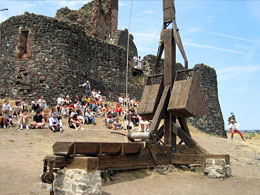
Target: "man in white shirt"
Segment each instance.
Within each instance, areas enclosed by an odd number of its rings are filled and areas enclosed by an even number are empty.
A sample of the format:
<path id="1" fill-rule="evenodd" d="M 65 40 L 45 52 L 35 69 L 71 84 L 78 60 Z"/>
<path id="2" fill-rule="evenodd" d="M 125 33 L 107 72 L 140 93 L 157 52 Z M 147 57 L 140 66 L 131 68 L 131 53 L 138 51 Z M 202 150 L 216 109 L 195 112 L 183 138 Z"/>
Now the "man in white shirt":
<path id="1" fill-rule="evenodd" d="M 65 101 L 63 93 L 62 95 L 61 93 L 60 97 L 57 98 L 57 110 L 60 114 L 61 112 L 61 107 L 63 107 Z"/>
<path id="2" fill-rule="evenodd" d="M 37 101 L 41 109 L 43 109 L 47 108 L 47 105 L 45 100 L 43 96 L 41 96 L 39 100 L 38 98 L 38 101 Z"/>
<path id="3" fill-rule="evenodd" d="M 239 124 L 237 123 L 235 123 L 235 122 L 232 118 L 231 122 L 228 127 L 230 131 L 231 130 L 232 131 L 231 138 L 232 140 L 233 138 L 234 133 L 238 133 L 243 140 L 245 141 L 245 140 L 242 134 L 238 129 L 239 128 Z"/>

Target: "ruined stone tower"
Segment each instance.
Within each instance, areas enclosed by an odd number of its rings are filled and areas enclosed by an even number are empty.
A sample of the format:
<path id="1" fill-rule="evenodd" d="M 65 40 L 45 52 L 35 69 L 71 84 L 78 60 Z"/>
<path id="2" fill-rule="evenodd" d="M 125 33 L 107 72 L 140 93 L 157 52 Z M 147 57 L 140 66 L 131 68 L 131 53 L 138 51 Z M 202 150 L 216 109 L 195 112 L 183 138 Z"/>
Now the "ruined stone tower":
<path id="1" fill-rule="evenodd" d="M 117 31 L 118 23 L 118 0 L 94 0 L 84 5 L 81 9 L 77 10 L 71 10 L 68 8 L 62 8 L 57 11 L 55 18 L 61 21 L 73 23 L 82 26 L 87 34 L 95 36 L 103 40 L 108 40 L 115 35 L 113 34 Z"/>

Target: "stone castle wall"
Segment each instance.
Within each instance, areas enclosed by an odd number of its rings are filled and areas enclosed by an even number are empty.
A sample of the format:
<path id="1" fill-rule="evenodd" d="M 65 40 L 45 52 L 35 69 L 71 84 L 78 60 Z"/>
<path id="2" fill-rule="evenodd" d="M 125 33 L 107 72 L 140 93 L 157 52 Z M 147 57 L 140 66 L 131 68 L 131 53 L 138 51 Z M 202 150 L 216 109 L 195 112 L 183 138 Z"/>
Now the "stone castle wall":
<path id="1" fill-rule="evenodd" d="M 2 98 L 9 96 L 15 97 L 20 95 L 24 97 L 32 98 L 43 94 L 49 104 L 56 104 L 56 99 L 60 93 L 73 95 L 77 94 L 82 95 L 85 90 L 77 87 L 88 79 L 91 83 L 92 87 L 102 91 L 104 95 L 117 98 L 122 92 L 125 92 L 125 81 L 126 51 L 124 48 L 118 47 L 86 34 L 83 28 L 77 25 L 63 22 L 53 18 L 27 13 L 23 15 L 12 17 L 0 24 L 0 43 L 1 47 L 0 54 L 0 70 L 1 74 L 0 83 L 0 94 Z M 30 45 L 31 55 L 30 59 L 24 59 L 17 56 L 17 48 L 19 33 L 19 28 L 25 29 L 23 31 L 33 32 Z M 140 97 L 142 92 L 142 86 L 131 83 L 131 73 L 129 76 L 129 90 L 130 96 Z"/>
<path id="2" fill-rule="evenodd" d="M 194 117 L 189 119 L 189 121 L 192 125 L 205 132 L 210 134 L 217 135 L 221 136 L 226 138 L 227 136 L 224 126 L 224 122 L 222 113 L 218 97 L 218 91 L 217 78 L 216 71 L 212 68 L 203 64 L 198 64 L 194 67 L 198 69 L 197 73 L 198 73 L 200 77 L 199 76 L 200 85 L 202 96 L 205 102 L 207 113 L 202 117 Z"/>

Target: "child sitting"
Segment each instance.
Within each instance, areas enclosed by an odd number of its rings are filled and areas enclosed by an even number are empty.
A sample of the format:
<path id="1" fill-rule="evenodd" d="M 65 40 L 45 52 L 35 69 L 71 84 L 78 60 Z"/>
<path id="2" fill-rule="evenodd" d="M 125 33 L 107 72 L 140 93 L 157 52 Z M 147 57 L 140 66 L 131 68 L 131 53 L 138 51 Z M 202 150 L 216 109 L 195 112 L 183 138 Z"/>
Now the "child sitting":
<path id="1" fill-rule="evenodd" d="M 20 130 L 23 130 L 24 125 L 25 125 L 27 130 L 29 130 L 29 120 L 28 111 L 26 110 L 21 110 L 23 111 L 19 114 L 19 118 Z"/>
<path id="2" fill-rule="evenodd" d="M 57 131 L 63 132 L 62 125 L 62 121 L 58 119 L 58 115 L 55 111 L 52 115 L 52 116 L 49 120 L 49 128 L 54 132 L 59 132 Z"/>

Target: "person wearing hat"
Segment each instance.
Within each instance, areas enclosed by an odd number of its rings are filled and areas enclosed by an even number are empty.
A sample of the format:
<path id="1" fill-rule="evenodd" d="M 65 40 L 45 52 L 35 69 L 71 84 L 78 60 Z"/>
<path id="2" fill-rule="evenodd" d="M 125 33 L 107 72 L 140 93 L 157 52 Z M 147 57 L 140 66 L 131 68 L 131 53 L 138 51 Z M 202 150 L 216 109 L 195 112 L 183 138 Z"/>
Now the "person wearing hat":
<path id="1" fill-rule="evenodd" d="M 228 129 L 232 131 L 231 135 L 231 139 L 233 139 L 233 137 L 234 133 L 238 133 L 242 139 L 242 140 L 246 141 L 245 140 L 242 134 L 238 129 L 239 128 L 239 124 L 234 122 L 236 121 L 232 119 L 231 118 L 231 123 L 229 124 Z"/>
<path id="2" fill-rule="evenodd" d="M 62 126 L 62 122 L 58 119 L 58 115 L 55 111 L 52 115 L 52 116 L 49 120 L 49 128 L 54 132 L 59 132 L 57 131 L 63 132 Z"/>
<path id="3" fill-rule="evenodd" d="M 91 96 L 91 88 L 90 83 L 88 80 L 83 84 L 78 86 L 83 87 L 85 88 L 85 95 L 87 98 Z"/>
<path id="4" fill-rule="evenodd" d="M 232 115 L 228 118 L 228 124 L 231 124 L 231 120 L 234 120 L 236 124 L 236 122 L 237 122 L 235 118 L 235 116 L 233 112 L 229 113 Z"/>

